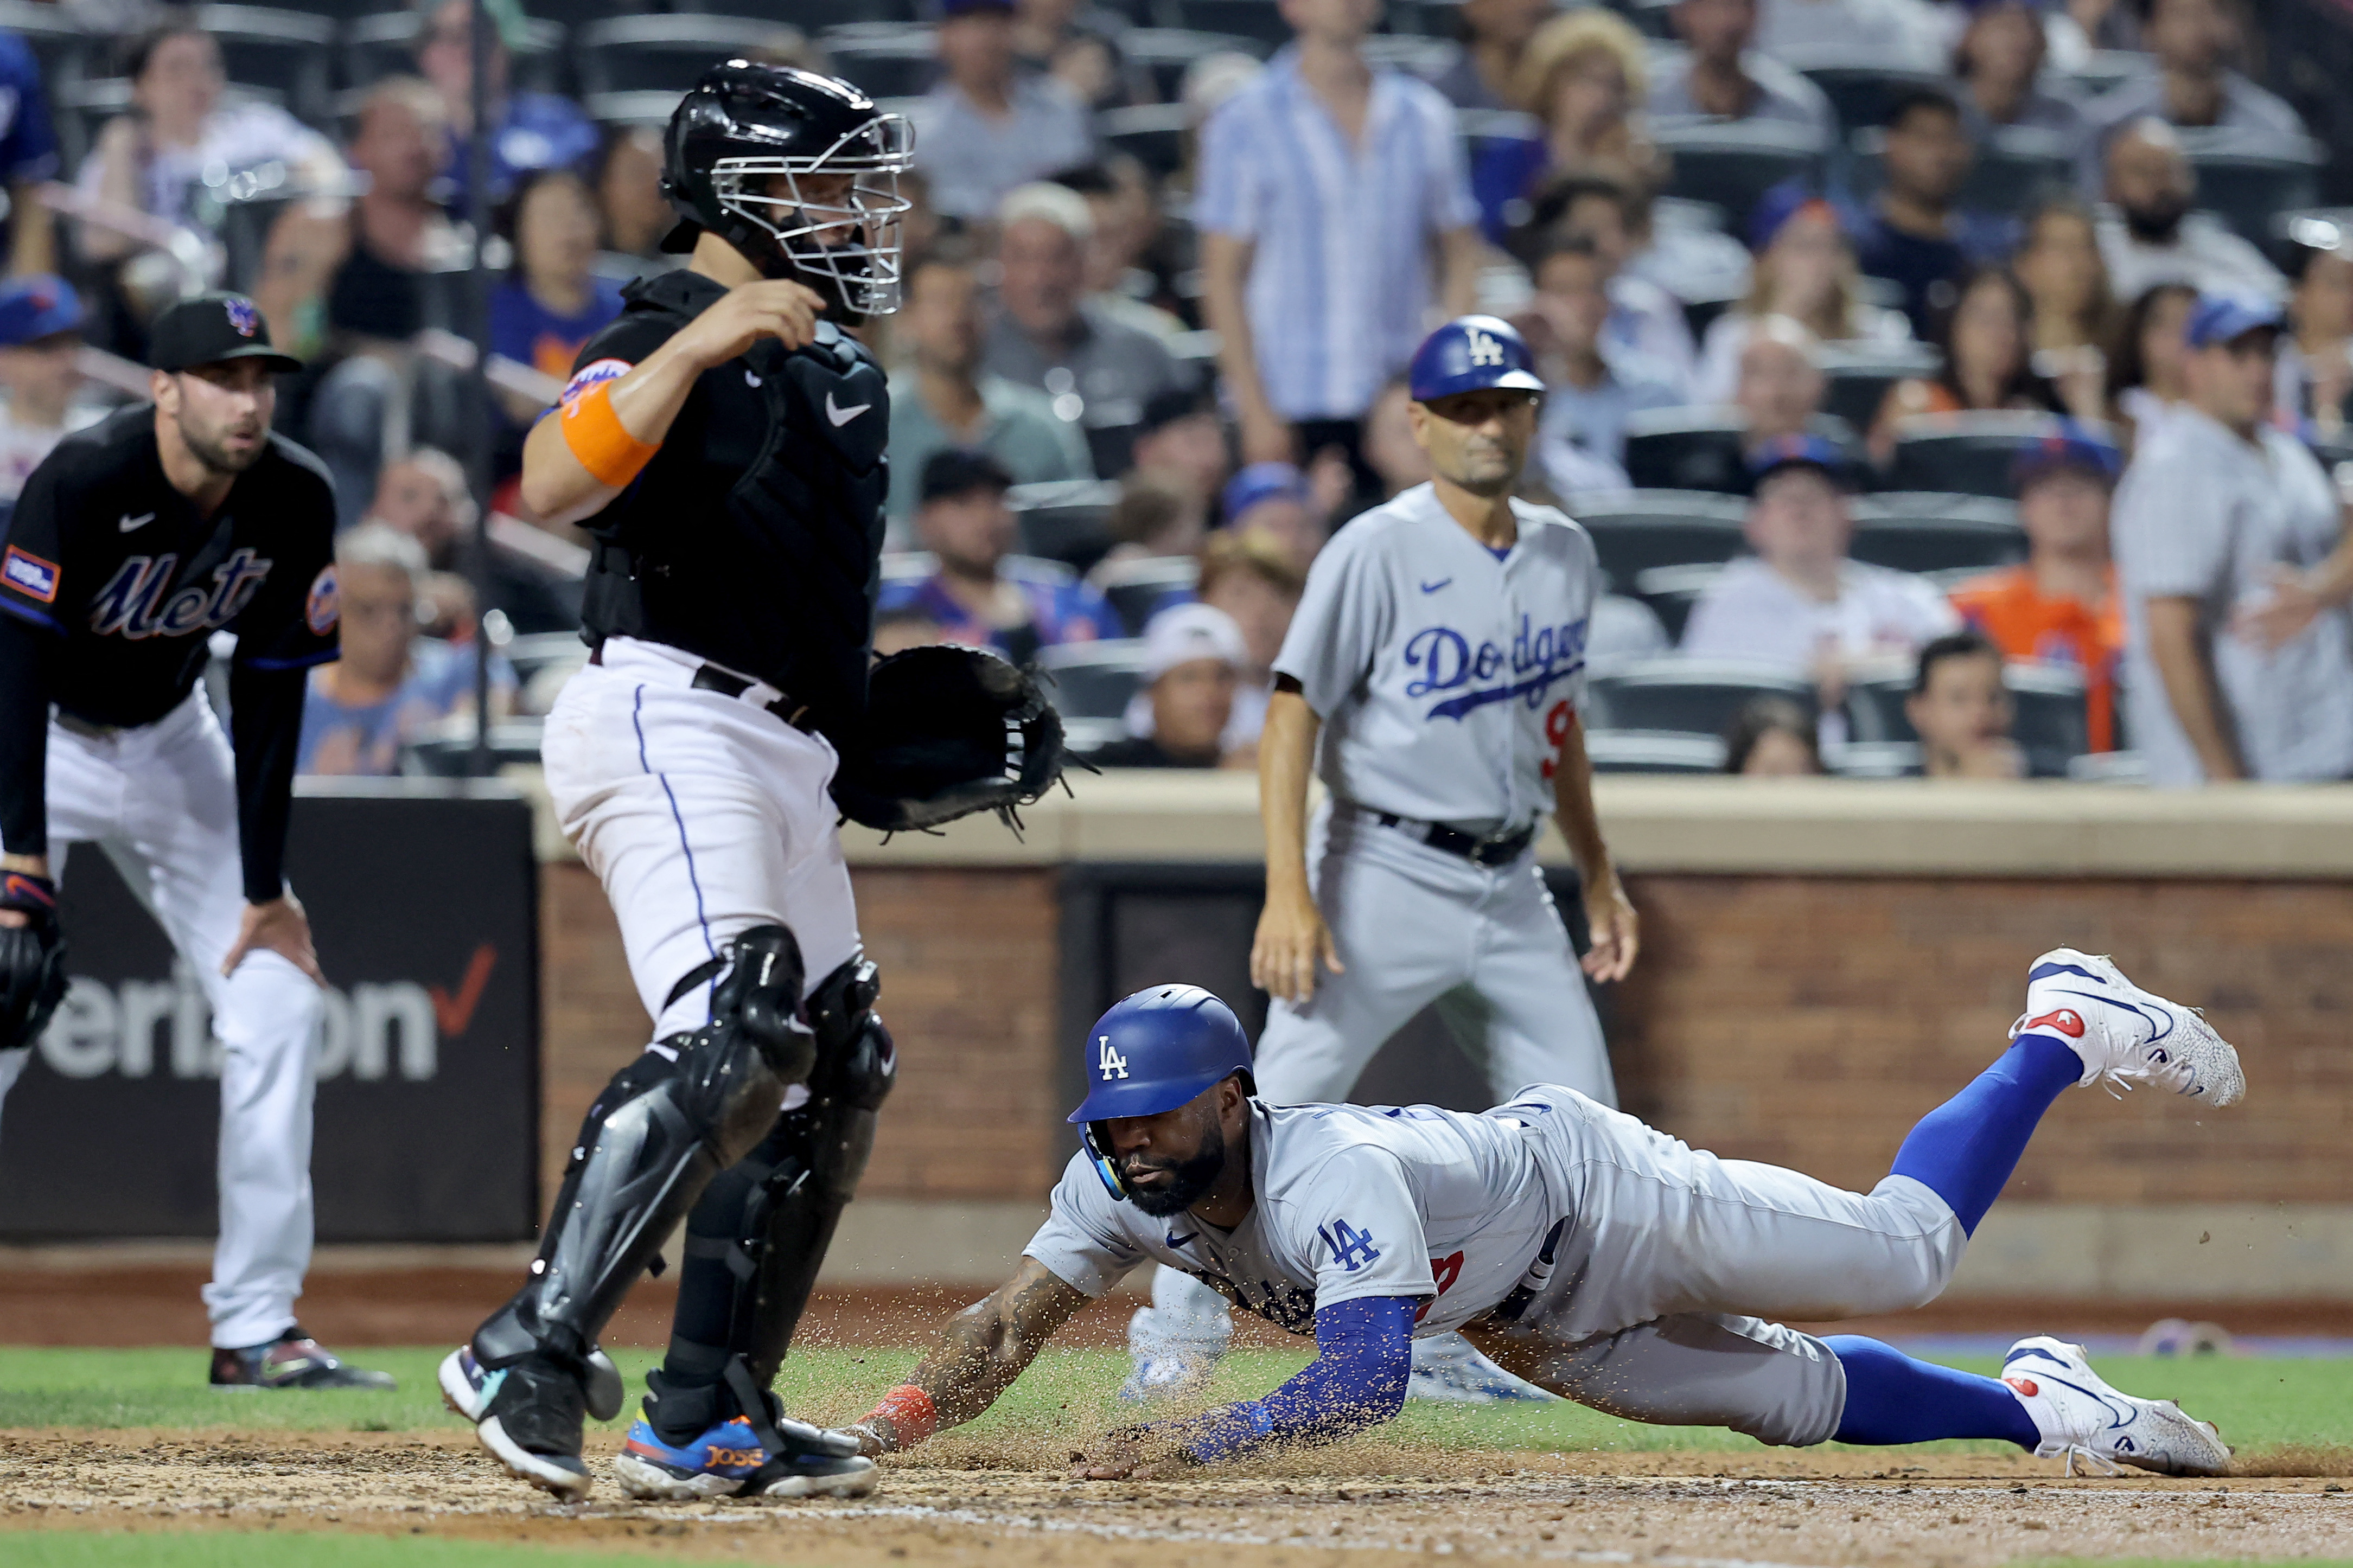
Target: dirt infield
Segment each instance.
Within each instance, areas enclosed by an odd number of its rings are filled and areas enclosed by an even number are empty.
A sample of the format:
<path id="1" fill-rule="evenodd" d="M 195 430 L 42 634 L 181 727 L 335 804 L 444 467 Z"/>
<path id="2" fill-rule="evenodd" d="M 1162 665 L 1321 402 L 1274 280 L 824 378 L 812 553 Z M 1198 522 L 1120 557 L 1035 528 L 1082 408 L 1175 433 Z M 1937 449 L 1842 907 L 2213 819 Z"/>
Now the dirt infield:
<path id="1" fill-rule="evenodd" d="M 1368 1443 L 1196 1479 L 1147 1483 L 1072 1483 L 1030 1457 L 972 1447 L 889 1468 L 878 1495 L 862 1502 L 630 1505 L 609 1484 L 587 1505 L 559 1509 L 507 1478 L 462 1432 L 214 1435 L 133 1431 L 0 1434 L 0 1529 L 66 1525 L 95 1529 L 325 1529 L 624 1547 L 686 1559 L 722 1556 L 859 1565 L 1083 1562 L 1109 1568 L 1289 1568 L 1366 1562 L 1364 1552 L 1697 1564 L 1992 1564 L 2059 1556 L 2296 1557 L 2340 1552 L 2353 1533 L 2353 1493 L 2322 1476 L 2186 1482 L 2147 1477 L 2065 1479 L 2056 1462 L 1926 1455 L 1894 1466 L 1851 1453 L 1539 1456 L 1409 1450 Z M 617 1439 L 600 1434 L 591 1451 L 609 1455 Z"/>

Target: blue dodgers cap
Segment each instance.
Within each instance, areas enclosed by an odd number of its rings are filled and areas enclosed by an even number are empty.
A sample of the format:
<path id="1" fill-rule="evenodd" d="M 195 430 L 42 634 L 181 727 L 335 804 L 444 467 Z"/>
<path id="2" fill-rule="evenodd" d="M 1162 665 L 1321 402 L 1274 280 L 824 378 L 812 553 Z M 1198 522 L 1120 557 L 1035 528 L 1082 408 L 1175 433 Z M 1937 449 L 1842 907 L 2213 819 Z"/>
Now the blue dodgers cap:
<path id="1" fill-rule="evenodd" d="M 1842 486 L 1851 481 L 1852 466 L 1847 452 L 1836 443 L 1816 435 L 1802 434 L 1768 438 L 1753 448 L 1746 458 L 1753 488 L 1783 468 L 1800 466 L 1817 468 Z"/>
<path id="2" fill-rule="evenodd" d="M 2184 341 L 2191 350 L 2228 343 L 2253 331 L 2280 329 L 2284 321 L 2279 305 L 2260 297 L 2236 294 L 2200 294 L 2184 326 Z"/>
<path id="3" fill-rule="evenodd" d="M 17 346 L 81 328 L 85 313 L 77 291 L 63 279 L 52 274 L 38 274 L 12 279 L 0 285 L 0 346 Z"/>
<path id="4" fill-rule="evenodd" d="M 1154 1115 L 1180 1107 L 1225 1078 L 1251 1068 L 1250 1042 L 1232 1011 L 1213 994 L 1198 986 L 1176 984 L 1147 988 L 1119 1002 L 1098 1020 L 1082 1047 L 1082 1064 L 1090 1088 L 1086 1099 L 1067 1119 L 1072 1124 Z"/>
<path id="5" fill-rule="evenodd" d="M 1307 500 L 1308 492 L 1303 473 L 1297 467 L 1288 462 L 1270 461 L 1248 464 L 1233 476 L 1220 495 L 1220 518 L 1229 526 L 1255 506 L 1271 500 Z"/>
<path id="6" fill-rule="evenodd" d="M 1507 322 L 1493 315 L 1474 314 L 1456 318 L 1432 331 L 1413 353 L 1407 379 L 1410 398 L 1422 403 L 1465 392 L 1499 388 L 1543 392 L 1545 384 L 1534 372 L 1532 356 L 1522 336 Z"/>
<path id="7" fill-rule="evenodd" d="M 2061 421 L 2059 428 L 2018 452 L 2012 462 L 2012 484 L 2021 489 L 2035 479 L 2061 470 L 2074 469 L 2095 474 L 2112 485 L 2122 472 L 2122 458 L 2117 447 L 2103 436 L 2071 419 Z"/>

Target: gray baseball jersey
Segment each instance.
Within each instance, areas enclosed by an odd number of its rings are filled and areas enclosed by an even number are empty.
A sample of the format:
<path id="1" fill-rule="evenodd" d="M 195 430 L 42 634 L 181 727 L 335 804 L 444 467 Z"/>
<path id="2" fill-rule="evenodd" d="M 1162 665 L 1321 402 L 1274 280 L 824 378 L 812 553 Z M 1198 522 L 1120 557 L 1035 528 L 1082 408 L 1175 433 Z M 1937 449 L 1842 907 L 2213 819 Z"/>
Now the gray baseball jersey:
<path id="1" fill-rule="evenodd" d="M 1159 1220 L 1109 1194 L 1083 1152 L 1074 1156 L 1052 1195 L 1050 1215 L 1025 1249 L 1026 1254 L 1089 1296 L 1100 1296 L 1146 1258 L 1188 1273 L 1235 1302 L 1297 1333 L 1311 1333 L 1317 1307 L 1364 1297 L 1428 1297 L 1417 1321 L 1419 1335 L 1451 1330 L 1493 1309 L 1516 1286 L 1556 1217 L 1525 1126 L 1515 1120 L 1420 1107 L 1273 1106 L 1252 1100 L 1250 1150 L 1256 1202 L 1240 1226 L 1228 1234 L 1185 1213 Z"/>
<path id="2" fill-rule="evenodd" d="M 1519 540 L 1501 560 L 1453 521 L 1426 483 L 1352 521 L 1317 557 L 1273 669 L 1298 680 L 1308 703 L 1323 721 L 1317 773 L 1335 796 L 1399 816 L 1465 826 L 1523 826 L 1551 809 L 1551 769 L 1585 686 L 1585 643 L 1601 578 L 1594 544 L 1583 530 L 1555 510 L 1514 500 Z"/>

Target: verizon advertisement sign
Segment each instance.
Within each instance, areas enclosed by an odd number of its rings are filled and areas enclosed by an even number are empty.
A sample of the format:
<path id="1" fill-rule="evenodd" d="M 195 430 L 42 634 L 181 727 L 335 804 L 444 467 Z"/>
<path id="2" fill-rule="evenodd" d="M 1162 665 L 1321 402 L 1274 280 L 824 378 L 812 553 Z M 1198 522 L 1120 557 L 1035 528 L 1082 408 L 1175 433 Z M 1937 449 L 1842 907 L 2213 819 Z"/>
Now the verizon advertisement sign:
<path id="1" fill-rule="evenodd" d="M 537 882 L 528 807 L 498 784 L 405 780 L 312 790 L 307 780 L 294 809 L 289 875 L 306 905 L 329 982 L 319 1047 L 313 1178 L 322 1241 L 484 1241 L 530 1238 L 537 1218 Z M 69 858 L 62 895 L 72 985 L 0 1114 L 0 1238 L 20 1241 L 211 1235 L 215 1222 L 214 1167 L 220 1054 L 205 994 L 97 846 L 78 846 Z"/>

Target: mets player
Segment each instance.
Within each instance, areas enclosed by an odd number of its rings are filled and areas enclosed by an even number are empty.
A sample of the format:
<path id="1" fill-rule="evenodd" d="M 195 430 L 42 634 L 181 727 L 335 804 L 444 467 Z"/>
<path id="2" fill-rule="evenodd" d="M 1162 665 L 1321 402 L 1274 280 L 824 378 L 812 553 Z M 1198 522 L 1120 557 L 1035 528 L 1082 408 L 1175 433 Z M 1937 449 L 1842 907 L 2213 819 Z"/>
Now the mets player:
<path id="1" fill-rule="evenodd" d="M 1075 1468 L 1090 1479 L 1160 1473 L 1280 1446 L 1329 1442 L 1396 1415 L 1404 1400 L 1413 1338 L 1465 1329 L 1505 1365 L 1556 1393 L 1627 1420 L 1725 1426 L 1777 1446 L 2004 1438 L 2035 1453 L 2190 1476 L 2221 1474 L 2231 1458 L 2212 1426 L 2105 1384 L 2076 1346 L 2038 1335 L 2012 1346 L 1999 1380 L 1926 1363 L 1871 1338 L 1802 1334 L 1773 1319 L 1833 1320 L 1909 1310 L 1936 1299 L 2050 1103 L 2071 1084 L 2152 1083 L 2220 1109 L 2244 1090 L 2237 1056 L 2194 1012 L 2133 986 L 2109 960 L 2060 948 L 2029 968 L 2025 1009 L 1999 1060 L 1909 1132 L 1885 1177 L 1868 1194 L 1841 1191 L 1794 1171 L 1698 1152 L 1565 1086 L 1535 1085 L 1488 1112 L 1272 1103 L 1254 1093 L 1247 1044 L 1234 1016 L 1207 991 L 1176 985 L 1134 994 L 1101 1018 L 1084 1043 L 1083 1137 L 1013 1279 L 951 1321 L 934 1350 L 853 1429 L 868 1453 L 896 1451 L 983 1412 L 1076 1310 L 1147 1258 L 1185 1270 L 1271 1321 L 1316 1339 L 1312 1364 L 1267 1395 L 1109 1434 Z"/>
<path id="2" fill-rule="evenodd" d="M 297 1328 L 293 1310 L 311 1251 L 312 1037 L 322 1014 L 321 976 L 306 917 L 281 871 L 307 670 L 337 656 L 333 495 L 319 459 L 272 430 L 276 374 L 301 366 L 272 347 L 267 323 L 248 298 L 217 293 L 176 303 L 153 327 L 151 398 L 65 438 L 32 473 L 6 525 L 0 601 L 0 800 L 6 850 L 0 923 L 56 932 L 55 887 L 71 844 L 98 843 L 200 979 L 222 1048 L 218 1237 L 206 1300 L 211 1321 L 213 1384 L 279 1388 L 391 1387 L 388 1375 L 346 1367 Z M 199 687 L 212 635 L 234 633 L 227 735 Z M 0 1038 L 0 1094 L 25 1068 L 31 1041 Z"/>
<path id="3" fill-rule="evenodd" d="M 896 309 L 907 128 L 845 81 L 733 59 L 708 70 L 678 105 L 666 132 L 664 189 L 681 221 L 664 244 L 691 261 L 626 289 L 624 313 L 586 344 L 560 405 L 527 439 L 522 490 L 540 514 L 582 521 L 596 541 L 583 616 L 592 659 L 562 690 L 544 729 L 545 781 L 565 831 L 607 889 L 654 1040 L 591 1107 L 526 1284 L 442 1365 L 443 1395 L 514 1475 L 567 1500 L 586 1495 L 583 1415 L 617 1414 L 622 1387 L 596 1341 L 623 1297 L 681 1221 L 685 1227 L 673 1336 L 614 1472 L 636 1497 L 858 1495 L 872 1488 L 874 1468 L 848 1443 L 783 1417 L 770 1389 L 840 1215 L 861 1173 L 895 1060 L 861 946 L 829 786 L 842 738 L 863 718 L 887 472 L 885 377 L 844 327 Z"/>
<path id="4" fill-rule="evenodd" d="M 1432 1002 L 1468 1057 L 1484 1066 L 1496 1100 L 1532 1082 L 1563 1082 L 1604 1106 L 1616 1103 L 1610 1064 L 1584 978 L 1621 979 L 1635 960 L 1638 925 L 1599 827 L 1578 717 L 1589 618 L 1602 582 L 1592 541 L 1562 513 L 1513 498 L 1535 436 L 1542 386 L 1519 333 L 1498 318 L 1470 315 L 1443 325 L 1420 344 L 1409 368 L 1409 417 L 1433 478 L 1352 521 L 1317 557 L 1279 656 L 1259 757 L 1267 857 L 1267 899 L 1251 952 L 1251 979 L 1273 998 L 1258 1053 L 1260 1091 L 1276 1104 L 1344 1100 L 1381 1045 Z M 1132 1397 L 1190 1387 L 1215 1363 L 1231 1331 L 1225 1303 L 1180 1272 L 1164 1269 L 1131 1326 Z M 1476 1400 L 1523 1392 L 1451 1337 L 1417 1346 L 1415 1396 Z M 1556 818 L 1581 872 L 1591 945 L 1581 967 L 1535 861 L 1535 842 L 1546 814 Z M 1311 761 L 1328 795 L 1311 824 L 1304 810 Z"/>

